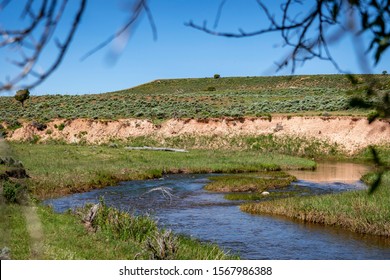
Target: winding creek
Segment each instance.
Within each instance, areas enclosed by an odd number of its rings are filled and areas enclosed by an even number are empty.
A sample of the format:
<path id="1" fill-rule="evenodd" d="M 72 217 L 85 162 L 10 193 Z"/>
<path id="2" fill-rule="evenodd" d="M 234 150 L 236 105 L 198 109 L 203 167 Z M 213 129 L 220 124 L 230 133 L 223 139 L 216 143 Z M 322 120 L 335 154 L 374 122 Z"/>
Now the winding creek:
<path id="1" fill-rule="evenodd" d="M 345 230 L 317 225 L 299 223 L 278 217 L 268 216 L 250 215 L 239 210 L 240 201 L 230 201 L 225 199 L 223 194 L 206 192 L 203 188 L 209 181 L 210 174 L 177 174 L 154 180 L 136 181 L 123 182 L 116 186 L 44 201 L 43 203 L 51 205 L 56 211 L 61 212 L 82 206 L 86 203 L 96 203 L 100 197 L 104 196 L 106 203 L 130 212 L 151 214 L 157 220 L 160 225 L 171 229 L 175 232 L 189 235 L 201 240 L 214 242 L 233 254 L 237 254 L 243 259 L 368 259 L 390 259 L 390 240 L 381 238 L 356 234 Z M 363 189 L 367 187 L 358 180 L 363 173 L 367 171 L 367 167 L 355 164 L 345 163 L 324 163 L 318 165 L 317 171 L 291 171 L 299 180 L 286 190 L 302 189 L 301 195 L 311 195 Z M 163 187 L 172 188 L 173 197 L 168 197 L 157 191 L 149 192 L 152 188 Z"/>

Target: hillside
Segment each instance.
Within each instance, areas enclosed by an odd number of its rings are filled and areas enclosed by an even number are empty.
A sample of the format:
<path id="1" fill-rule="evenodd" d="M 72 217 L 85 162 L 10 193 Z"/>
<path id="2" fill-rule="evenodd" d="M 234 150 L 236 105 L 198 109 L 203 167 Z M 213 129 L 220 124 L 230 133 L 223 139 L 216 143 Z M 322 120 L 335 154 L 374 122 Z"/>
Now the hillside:
<path id="1" fill-rule="evenodd" d="M 134 88 L 109 93 L 85 95 L 55 95 L 33 96 L 27 101 L 24 108 L 12 97 L 0 97 L 0 133 L 2 129 L 8 140 L 15 141 L 45 142 L 56 141 L 70 143 L 93 144 L 111 143 L 117 141 L 134 145 L 169 145 L 181 147 L 208 149 L 221 148 L 262 149 L 266 146 L 279 152 L 298 155 L 309 154 L 318 156 L 322 153 L 333 154 L 342 151 L 352 154 L 370 145 L 388 145 L 390 140 L 390 123 L 386 120 L 378 120 L 371 124 L 367 122 L 368 109 L 357 109 L 350 105 L 351 97 L 358 95 L 366 97 L 367 82 L 375 78 L 377 91 L 387 91 L 390 87 L 389 75 L 378 75 L 372 76 L 362 75 L 354 77 L 354 84 L 346 75 L 319 75 L 314 76 L 254 77 L 218 78 L 157 80 Z M 260 137 L 253 141 L 250 137 Z"/>
<path id="2" fill-rule="evenodd" d="M 312 76 L 249 77 L 186 79 L 158 80 L 129 89 L 108 93 L 84 95 L 53 95 L 33 96 L 27 101 L 24 109 L 13 97 L 0 97 L 0 123 L 7 122 L 10 127 L 18 127 L 17 121 L 32 121 L 47 122 L 54 119 L 70 119 L 81 118 L 114 120 L 112 119 L 135 118 L 160 120 L 175 118 L 244 117 L 242 116 L 257 117 L 275 113 L 290 114 L 302 114 L 317 115 L 336 111 L 336 115 L 364 115 L 368 111 L 358 110 L 350 106 L 349 101 L 352 94 L 364 93 L 366 86 L 363 81 L 372 76 L 362 75 L 355 77 L 357 84 L 354 85 L 346 75 L 317 75 Z M 390 86 L 390 75 L 375 75 L 382 89 L 388 90 Z"/>

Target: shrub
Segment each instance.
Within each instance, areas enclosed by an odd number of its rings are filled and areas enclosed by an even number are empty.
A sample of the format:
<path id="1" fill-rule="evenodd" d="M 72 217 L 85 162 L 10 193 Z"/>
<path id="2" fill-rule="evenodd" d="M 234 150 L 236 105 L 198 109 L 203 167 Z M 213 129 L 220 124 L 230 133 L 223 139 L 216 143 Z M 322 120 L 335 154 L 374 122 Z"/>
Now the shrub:
<path id="1" fill-rule="evenodd" d="M 24 107 L 24 103 L 28 98 L 29 100 L 29 97 L 30 93 L 28 89 L 24 89 L 22 90 L 18 90 L 16 93 L 14 98 L 18 101 L 21 102 L 22 106 L 23 107 Z"/>
<path id="2" fill-rule="evenodd" d="M 157 231 L 155 235 L 149 238 L 146 243 L 146 248 L 150 253 L 151 259 L 158 260 L 166 260 L 175 259 L 178 248 L 178 240 L 176 236 L 169 230 L 165 231 Z"/>
<path id="3" fill-rule="evenodd" d="M 6 130 L 4 126 L 0 124 L 0 137 L 6 137 L 7 134 Z"/>
<path id="4" fill-rule="evenodd" d="M 56 128 L 60 131 L 61 131 L 65 128 L 65 124 L 63 123 L 61 123 L 61 124 L 57 126 L 55 125 Z"/>
<path id="5" fill-rule="evenodd" d="M 31 144 L 35 144 L 38 143 L 41 137 L 38 135 L 34 134 L 32 137 L 31 139 L 30 137 L 30 142 Z"/>
<path id="6" fill-rule="evenodd" d="M 10 181 L 4 181 L 2 185 L 3 185 L 3 195 L 5 198 L 7 202 L 14 203 L 18 200 L 21 189 L 21 185 L 14 183 Z"/>
<path id="7" fill-rule="evenodd" d="M 38 130 L 41 131 L 45 130 L 47 127 L 47 125 L 46 124 L 35 121 L 34 121 L 30 124 Z"/>
<path id="8" fill-rule="evenodd" d="M 93 226 L 101 230 L 108 238 L 124 240 L 132 240 L 142 242 L 157 232 L 157 223 L 147 216 L 135 216 L 106 205 L 102 198 L 101 198 L 98 212 L 96 218 L 93 222 Z"/>
<path id="9" fill-rule="evenodd" d="M 11 130 L 14 130 L 23 126 L 21 124 L 18 120 L 7 120 L 6 125 L 7 123 L 7 128 Z"/>
<path id="10" fill-rule="evenodd" d="M 374 111 L 372 111 L 367 115 L 367 119 L 369 122 L 370 123 L 377 119 L 379 117 L 380 117 L 379 111 L 378 113 L 375 109 Z"/>
<path id="11" fill-rule="evenodd" d="M 220 78 L 220 74 L 214 74 L 214 79 L 219 79 Z"/>
<path id="12" fill-rule="evenodd" d="M 216 91 L 216 88 L 211 86 L 207 88 L 207 91 Z"/>

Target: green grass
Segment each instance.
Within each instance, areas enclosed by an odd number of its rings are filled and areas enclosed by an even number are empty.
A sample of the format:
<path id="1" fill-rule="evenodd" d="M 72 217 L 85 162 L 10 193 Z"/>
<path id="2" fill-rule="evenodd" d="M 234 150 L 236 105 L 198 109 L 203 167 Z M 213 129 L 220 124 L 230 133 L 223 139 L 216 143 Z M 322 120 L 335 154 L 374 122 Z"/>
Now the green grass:
<path id="1" fill-rule="evenodd" d="M 247 136 L 200 136 L 184 135 L 160 139 L 152 136 L 148 137 L 143 136 L 130 138 L 125 141 L 117 141 L 120 146 L 124 145 L 129 146 L 161 146 L 177 148 L 211 150 L 229 150 L 240 151 L 247 150 L 256 151 L 263 154 L 268 153 L 289 155 L 310 158 L 324 158 L 325 155 L 328 158 L 336 158 L 347 157 L 343 149 L 334 143 L 332 144 L 325 140 L 320 140 L 309 138 L 290 136 L 276 136 L 269 134 L 270 135 Z"/>
<path id="2" fill-rule="evenodd" d="M 239 192 L 224 194 L 224 198 L 229 200 L 248 201 L 268 201 L 278 199 L 298 196 L 305 195 L 310 195 L 311 191 L 310 189 L 299 186 L 290 186 L 287 188 L 281 188 L 269 190 L 269 194 L 263 195 L 260 193 L 243 193 Z"/>
<path id="3" fill-rule="evenodd" d="M 338 194 L 308 197 L 296 197 L 266 202 L 245 204 L 241 206 L 241 210 L 254 214 L 272 214 L 281 215 L 304 222 L 308 222 L 341 227 L 355 232 L 390 237 L 390 174 L 389 172 L 384 175 L 381 185 L 375 193 L 370 195 L 365 191 L 354 191 Z"/>
<path id="4" fill-rule="evenodd" d="M 147 245 L 148 240 L 152 240 L 159 237 L 163 230 L 157 228 L 155 221 L 148 217 L 135 217 L 128 214 L 106 206 L 101 206 L 95 226 L 96 231 L 87 231 L 85 227 L 81 221 L 81 217 L 72 213 L 59 214 L 53 212 L 49 207 L 39 207 L 39 213 L 43 226 L 45 235 L 44 254 L 45 258 L 50 259 L 61 259 L 65 260 L 74 259 L 102 259 L 106 260 L 117 259 L 150 259 L 154 257 Z M 174 234 L 176 250 L 174 255 L 167 255 L 166 259 L 172 258 L 177 259 L 233 259 L 237 257 L 225 253 L 217 246 L 209 243 L 204 244 L 190 238 Z"/>
<path id="5" fill-rule="evenodd" d="M 22 161 L 28 173 L 32 178 L 26 182 L 34 196 L 44 198 L 78 192 L 115 184 L 119 181 L 127 180 L 156 178 L 168 173 L 209 173 L 213 172 L 220 173 L 238 173 L 280 169 L 309 169 L 314 167 L 315 163 L 311 160 L 289 156 L 251 151 L 205 150 L 192 150 L 188 153 L 174 153 L 155 151 L 130 151 L 119 148 L 112 148 L 105 146 L 48 145 L 12 143 L 12 147 L 18 159 Z"/>
<path id="6" fill-rule="evenodd" d="M 275 113 L 294 114 L 322 114 L 326 112 L 336 112 L 334 114 L 367 115 L 369 110 L 358 110 L 348 105 L 352 93 L 363 93 L 365 88 L 363 81 L 371 76 L 357 76 L 362 83 L 354 86 L 345 75 L 316 75 L 311 76 L 247 77 L 188 79 L 159 80 L 133 88 L 104 94 L 74 95 L 55 95 L 31 96 L 23 109 L 13 97 L 0 97 L 0 122 L 7 122 L 12 129 L 19 126 L 16 120 L 36 120 L 42 122 L 46 122 L 55 118 L 72 119 L 77 118 L 100 119 L 136 118 L 145 118 L 159 120 L 173 118 L 199 118 L 222 117 L 263 116 Z M 376 78 L 381 85 L 381 91 L 390 89 L 389 77 L 377 74 Z M 216 91 L 207 91 L 212 86 Z"/>
<path id="7" fill-rule="evenodd" d="M 70 212 L 62 214 L 55 213 L 52 209 L 46 206 L 38 206 L 38 215 L 44 232 L 43 246 L 40 258 L 53 260 L 88 260 L 149 259 L 153 258 L 153 254 L 148 250 L 147 241 L 159 236 L 163 230 L 157 228 L 156 222 L 149 217 L 136 217 L 112 208 L 104 207 L 105 215 L 101 216 L 97 226 L 97 232 L 87 230 L 80 216 Z M 26 260 L 32 258 L 31 242 L 22 206 L 15 204 L 6 204 L 0 203 L 0 249 L 7 246 L 10 250 L 10 258 L 17 260 Z M 237 257 L 222 251 L 216 244 L 204 243 L 185 236 L 175 235 L 177 252 L 171 257 L 175 259 L 236 259 Z"/>
<path id="8" fill-rule="evenodd" d="M 379 158 L 382 163 L 388 166 L 390 166 L 390 146 L 384 146 L 380 147 L 374 147 L 377 153 Z M 354 156 L 354 160 L 356 161 L 367 162 L 371 161 L 372 163 L 373 156 L 372 152 L 370 148 L 366 148 L 356 155 Z"/>
<path id="9" fill-rule="evenodd" d="M 0 199 L 0 249 L 7 246 L 10 250 L 10 255 L 11 259 L 29 259 L 31 251 L 30 250 L 30 238 L 27 230 L 26 223 L 23 213 L 22 209 L 19 205 L 13 204 L 6 204 Z"/>
<path id="10" fill-rule="evenodd" d="M 253 192 L 260 193 L 267 190 L 278 188 L 282 188 L 287 186 L 291 184 L 296 178 L 283 172 L 273 172 L 259 172 L 247 174 L 233 175 L 226 175 L 214 177 L 210 177 L 211 182 L 207 184 L 204 188 L 209 191 L 218 192 Z"/>

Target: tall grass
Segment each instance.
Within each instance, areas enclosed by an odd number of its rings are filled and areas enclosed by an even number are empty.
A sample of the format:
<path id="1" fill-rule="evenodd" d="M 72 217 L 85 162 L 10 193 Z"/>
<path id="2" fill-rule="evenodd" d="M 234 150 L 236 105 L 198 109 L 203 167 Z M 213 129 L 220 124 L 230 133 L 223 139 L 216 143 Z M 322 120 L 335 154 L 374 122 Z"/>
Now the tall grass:
<path id="1" fill-rule="evenodd" d="M 207 190 L 217 192 L 253 192 L 260 193 L 266 190 L 285 187 L 291 184 L 296 179 L 295 177 L 279 171 L 280 172 L 270 172 L 254 173 L 238 175 L 227 175 L 215 177 L 210 178 L 211 182 L 206 185 L 205 188 Z"/>
<path id="2" fill-rule="evenodd" d="M 93 223 L 93 227 L 97 228 L 109 238 L 111 239 L 130 240 L 137 242 L 143 242 L 157 231 L 157 225 L 150 217 L 146 216 L 135 216 L 112 207 L 110 207 L 105 204 L 103 199 L 101 199 L 97 216 Z"/>
<path id="3" fill-rule="evenodd" d="M 364 191 L 354 191 L 338 194 L 309 197 L 294 197 L 270 202 L 252 203 L 245 204 L 241 206 L 241 210 L 254 214 L 272 214 L 281 215 L 304 222 L 309 222 L 341 227 L 355 232 L 390 237 L 390 173 L 386 173 L 383 178 L 382 183 L 378 190 L 371 195 Z"/>

